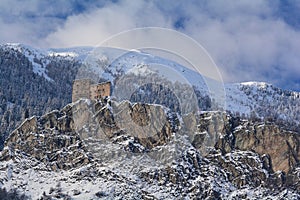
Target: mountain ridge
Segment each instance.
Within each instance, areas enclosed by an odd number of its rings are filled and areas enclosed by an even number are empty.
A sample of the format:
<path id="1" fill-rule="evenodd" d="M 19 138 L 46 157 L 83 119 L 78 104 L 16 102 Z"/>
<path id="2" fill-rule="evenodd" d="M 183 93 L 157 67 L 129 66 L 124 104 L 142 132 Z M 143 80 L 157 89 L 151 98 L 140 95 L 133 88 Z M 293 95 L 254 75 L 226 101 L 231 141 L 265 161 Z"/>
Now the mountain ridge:
<path id="1" fill-rule="evenodd" d="M 201 76 L 185 67 L 168 60 L 135 51 L 129 52 L 129 56 L 121 56 L 119 59 L 118 56 L 126 53 L 120 53 L 120 49 L 115 51 L 119 53 L 114 53 L 114 49 L 108 48 L 107 53 L 104 47 L 94 51 L 100 51 L 99 56 L 102 52 L 104 57 L 100 61 L 107 65 L 107 69 L 101 71 L 104 79 L 108 79 L 113 82 L 116 77 L 122 73 L 127 73 L 132 72 L 129 70 L 138 70 L 137 66 L 140 67 L 145 66 L 149 71 L 157 69 L 147 67 L 147 63 L 154 63 L 163 64 L 170 67 L 175 67 L 175 72 L 186 78 L 185 82 L 197 88 L 202 94 L 210 95 L 205 81 Z M 251 112 L 250 103 L 246 100 L 250 98 L 243 94 L 249 92 L 240 90 L 248 90 L 250 89 L 267 93 L 274 92 L 272 93 L 278 92 L 279 96 L 284 93 L 295 98 L 293 99 L 299 99 L 299 92 L 284 90 L 264 82 L 254 82 L 234 83 L 225 83 L 224 87 L 225 91 L 227 107 L 224 109 L 234 113 L 239 111 L 241 115 L 244 114 L 250 116 Z M 83 58 L 86 58 L 93 51 L 93 47 L 77 47 L 58 49 L 48 49 L 40 50 L 20 44 L 5 44 L 0 46 L 5 49 L 10 48 L 15 49 L 25 55 L 30 54 L 37 56 L 28 60 L 35 65 L 35 61 L 39 63 L 42 58 L 42 66 L 40 72 L 34 70 L 36 74 L 38 74 L 49 80 L 53 79 L 54 74 L 48 75 L 46 72 L 48 63 L 47 59 L 55 58 L 66 59 L 72 59 L 78 62 L 85 62 Z M 237 104 L 241 107 L 249 107 L 242 109 L 234 108 L 234 106 L 230 103 L 233 98 L 233 104 Z M 109 54 L 115 54 L 111 59 Z M 246 104 L 245 106 L 238 102 L 242 102 Z M 261 116 L 257 113 L 259 118 L 265 116 Z M 79 73 L 77 71 L 76 79 Z M 239 97 L 245 98 L 240 100 Z M 273 92 L 269 90 L 273 88 Z M 238 96 L 234 94 L 238 92 Z M 119 72 L 115 69 L 121 70 Z M 140 71 L 139 73 L 144 73 Z"/>
<path id="2" fill-rule="evenodd" d="M 92 64 L 97 61 L 97 66 L 101 65 L 100 72 L 103 76 L 103 80 L 110 80 L 116 86 L 121 86 L 119 91 L 125 88 L 121 85 L 131 85 L 129 95 L 135 94 L 135 98 L 130 101 L 146 101 L 144 96 L 141 100 L 137 91 L 149 83 L 155 83 L 157 86 L 151 86 L 154 90 L 158 85 L 162 85 L 169 88 L 162 90 L 171 94 L 177 96 L 178 102 L 186 102 L 180 107 L 186 107 L 185 104 L 193 104 L 193 111 L 219 110 L 218 102 L 222 103 L 221 108 L 243 118 L 266 118 L 273 119 L 281 123 L 288 123 L 288 126 L 297 128 L 300 120 L 300 93 L 280 89 L 270 84 L 261 82 L 229 83 L 224 85 L 224 94 L 221 94 L 221 101 L 214 102 L 214 97 L 209 89 L 205 79 L 199 74 L 175 62 L 138 51 L 134 51 L 124 52 L 120 50 L 100 48 L 95 50 L 96 55 L 100 55 L 97 60 L 93 60 L 91 53 L 94 49 L 91 47 L 77 47 L 58 49 L 39 50 L 22 44 L 2 44 L 0 47 L 1 52 L 0 59 L 1 76 L 0 79 L 2 87 L 0 92 L 0 96 L 2 107 L 0 110 L 0 119 L 2 127 L 0 131 L 0 149 L 9 132 L 13 130 L 23 120 L 25 116 L 39 115 L 53 109 L 59 109 L 71 101 L 72 85 L 73 80 L 80 77 L 83 64 L 91 60 Z M 174 73 L 178 77 L 181 85 L 177 92 L 174 86 L 174 80 L 170 80 L 169 74 Z M 197 96 L 191 100 L 184 99 L 184 95 Z M 157 71 L 159 68 L 155 66 L 165 66 L 166 71 Z M 131 84 L 133 81 L 140 82 L 140 85 Z M 222 89 L 223 85 L 219 84 L 219 89 Z M 28 89 L 32 90 L 28 96 Z M 43 105 L 38 105 L 44 102 L 48 102 Z M 128 94 L 124 96 L 129 100 Z M 124 94 L 120 95 L 123 99 Z M 219 91 L 213 91 L 215 94 Z M 26 105 L 27 109 L 23 110 Z M 17 83 L 9 85 L 13 82 Z"/>
<path id="3" fill-rule="evenodd" d="M 250 82 L 224 85 L 226 107 L 222 110 L 212 94 L 207 86 L 202 76 L 187 68 L 169 60 L 137 51 L 131 51 L 124 54 L 118 50 L 101 48 L 97 58 L 87 57 L 92 60 L 90 68 L 85 65 L 85 56 L 90 56 L 88 48 L 74 48 L 77 53 L 67 49 L 53 50 L 44 55 L 38 51 L 22 45 L 0 45 L 0 118 L 1 128 L 0 133 L 3 149 L 0 153 L 0 187 L 23 193 L 33 199 L 81 199 L 85 198 L 100 199 L 175 199 L 179 198 L 200 199 L 300 199 L 299 175 L 300 145 L 299 141 L 300 101 L 299 93 L 283 90 L 264 82 Z M 113 87 L 113 97 L 93 101 L 84 99 L 71 103 L 72 81 L 91 69 L 103 75 L 102 79 L 112 81 Z M 168 72 L 176 72 L 178 79 L 170 79 Z M 167 70 L 162 71 L 156 66 L 166 66 Z"/>
<path id="4" fill-rule="evenodd" d="M 0 154 L 0 185 L 8 190 L 18 188 L 18 192 L 23 193 L 33 199 L 58 198 L 68 198 L 75 199 L 90 198 L 105 199 L 109 198 L 120 199 L 176 199 L 181 198 L 200 199 L 234 199 L 238 198 L 249 199 L 296 199 L 300 198 L 299 189 L 299 159 L 300 155 L 299 146 L 299 133 L 287 131 L 270 122 L 261 122 L 245 120 L 235 118 L 224 112 L 206 112 L 182 116 L 182 120 L 178 120 L 176 115 L 166 121 L 168 128 L 161 129 L 161 133 L 157 133 L 156 138 L 151 134 L 145 135 L 136 129 L 118 129 L 120 124 L 116 122 L 120 113 L 124 119 L 132 118 L 135 123 L 146 122 L 148 118 L 141 111 L 149 112 L 158 105 L 125 102 L 117 103 L 108 99 L 98 101 L 82 100 L 67 105 L 61 110 L 55 110 L 40 117 L 29 118 L 8 137 L 4 150 Z M 167 115 L 165 111 L 161 110 L 159 115 Z"/>

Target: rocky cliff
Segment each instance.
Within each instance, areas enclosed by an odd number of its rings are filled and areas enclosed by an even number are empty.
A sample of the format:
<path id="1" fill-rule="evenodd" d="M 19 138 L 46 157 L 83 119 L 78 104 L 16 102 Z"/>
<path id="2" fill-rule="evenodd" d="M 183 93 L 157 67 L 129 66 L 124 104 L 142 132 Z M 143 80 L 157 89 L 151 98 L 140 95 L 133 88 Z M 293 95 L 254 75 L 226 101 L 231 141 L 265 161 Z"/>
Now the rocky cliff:
<path id="1" fill-rule="evenodd" d="M 0 171 L 1 175 L 0 184 L 7 189 L 17 188 L 21 192 L 34 199 L 60 198 L 139 199 L 260 199 L 264 198 L 285 199 L 300 199 L 299 141 L 300 137 L 298 133 L 285 130 L 276 124 L 269 122 L 242 120 L 222 112 L 206 112 L 199 114 L 189 114 L 181 117 L 160 105 L 124 102 L 119 103 L 108 99 L 97 101 L 82 100 L 66 106 L 61 110 L 56 110 L 42 116 L 26 119 L 17 129 L 12 132 L 6 141 L 4 149 L 1 153 Z"/>
<path id="2" fill-rule="evenodd" d="M 81 47 L 65 49 L 49 49 L 41 50 L 20 44 L 0 44 L 0 150 L 3 149 L 4 141 L 10 132 L 19 126 L 25 118 L 35 115 L 41 115 L 55 109 L 60 109 L 71 101 L 72 83 L 75 78 L 85 78 L 89 76 L 82 72 L 86 65 L 89 70 L 100 69 L 100 74 L 91 73 L 104 81 L 110 80 L 114 85 L 114 94 L 119 94 L 121 100 L 125 99 L 135 102 L 154 103 L 163 105 L 178 113 L 185 114 L 194 110 L 218 110 L 219 106 L 211 94 L 209 89 L 201 74 L 196 73 L 188 68 L 170 60 L 148 54 L 144 52 L 121 52 L 117 49 L 105 48 L 98 48 L 99 51 L 95 57 L 91 56 L 96 52 L 93 47 Z M 223 89 L 226 107 L 224 109 L 238 116 L 245 118 L 270 118 L 295 130 L 299 130 L 300 96 L 299 92 L 286 91 L 266 83 L 250 82 L 246 83 L 225 84 Z M 186 80 L 184 81 L 174 81 L 170 75 L 171 73 Z M 165 66 L 166 72 L 160 72 L 153 65 Z M 90 63 L 86 61 L 87 57 L 96 62 Z M 115 56 L 123 54 L 121 57 Z"/>
<path id="3" fill-rule="evenodd" d="M 4 141 L 10 132 L 17 128 L 21 124 L 24 119 L 34 115 L 40 115 L 55 109 L 60 109 L 68 103 L 71 102 L 72 86 L 72 82 L 75 78 L 75 76 L 80 65 L 80 62 L 69 57 L 65 57 L 45 55 L 38 51 L 22 45 L 0 45 L 0 150 L 2 150 Z"/>

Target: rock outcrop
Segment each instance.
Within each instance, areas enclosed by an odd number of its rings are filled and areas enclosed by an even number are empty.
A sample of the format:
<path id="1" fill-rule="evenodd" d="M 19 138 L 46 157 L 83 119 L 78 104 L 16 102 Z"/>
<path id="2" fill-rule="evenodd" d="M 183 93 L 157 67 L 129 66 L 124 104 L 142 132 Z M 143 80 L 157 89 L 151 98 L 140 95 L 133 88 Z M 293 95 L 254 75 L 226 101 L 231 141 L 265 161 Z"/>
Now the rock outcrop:
<path id="1" fill-rule="evenodd" d="M 7 139 L 4 150 L 0 156 L 0 165 L 1 185 L 14 185 L 24 192 L 31 191 L 31 186 L 27 179 L 33 179 L 41 184 L 40 192 L 33 197 L 46 198 L 54 197 L 83 198 L 86 194 L 91 198 L 108 198 L 119 199 L 123 198 L 164 199 L 252 199 L 271 198 L 300 199 L 299 137 L 298 133 L 285 130 L 272 122 L 251 121 L 235 118 L 224 112 L 204 112 L 200 114 L 191 114 L 185 115 L 180 118 L 169 110 L 159 105 L 124 102 L 119 103 L 108 99 L 103 99 L 99 101 L 81 100 L 66 106 L 60 111 L 56 110 L 40 117 L 32 117 L 23 122 Z"/>
<path id="2" fill-rule="evenodd" d="M 74 130 L 74 124 L 72 118 L 72 108 L 70 105 L 59 111 L 55 110 L 41 117 L 34 117 L 27 119 L 15 130 L 11 133 L 6 141 L 4 150 L 1 153 L 1 161 L 12 159 L 17 160 L 24 155 L 29 156 L 40 162 L 43 162 L 48 170 L 67 169 L 77 167 L 90 162 L 91 158 L 87 153 L 78 134 Z"/>
<path id="3" fill-rule="evenodd" d="M 69 104 L 60 111 L 55 110 L 41 117 L 34 117 L 27 119 L 15 130 L 10 134 L 5 144 L 6 148 L 1 153 L 0 160 L 6 160 L 13 159 L 20 154 L 28 155 L 44 163 L 53 170 L 60 169 L 68 169 L 80 166 L 89 163 L 93 160 L 87 149 L 89 143 L 88 139 L 92 138 L 99 142 L 99 138 L 103 142 L 114 142 L 122 145 L 124 148 L 134 152 L 139 152 L 145 150 L 149 150 L 157 146 L 166 144 L 171 139 L 172 135 L 176 128 L 175 120 L 176 116 L 168 115 L 167 111 L 161 106 L 155 105 L 137 104 L 132 104 L 126 101 L 118 104 L 107 99 L 100 101 L 81 100 L 73 104 Z M 133 142 L 124 143 L 128 138 Z"/>
<path id="4" fill-rule="evenodd" d="M 252 183 L 257 183 L 256 187 L 262 184 L 268 186 L 281 186 L 286 185 L 291 186 L 290 182 L 286 178 L 294 180 L 298 179 L 292 185 L 300 190 L 300 185 L 298 182 L 300 179 L 299 175 L 295 175 L 300 165 L 300 134 L 296 132 L 284 130 L 274 123 L 266 122 L 242 120 L 238 118 L 233 118 L 225 113 L 213 112 L 209 112 L 203 114 L 198 117 L 197 122 L 198 126 L 192 142 L 195 147 L 200 150 L 204 148 L 214 147 L 215 150 L 220 150 L 221 154 L 217 156 L 221 166 L 225 168 L 229 166 L 230 176 L 235 180 L 239 176 L 247 177 L 251 179 L 245 182 Z M 237 167 L 230 166 L 230 162 L 225 161 L 227 157 L 232 161 L 232 156 L 240 154 L 238 163 L 243 163 L 250 167 L 252 171 L 248 169 L 244 169 L 239 172 L 236 171 Z M 253 170 L 260 168 L 260 172 L 258 173 L 252 174 Z M 257 155 L 257 160 L 254 159 L 255 156 L 251 156 L 251 154 Z M 260 181 L 253 180 L 259 176 Z M 213 156 L 210 152 L 208 156 L 209 157 Z M 266 171 L 270 175 L 265 175 Z M 277 177 L 281 175 L 281 179 Z"/>

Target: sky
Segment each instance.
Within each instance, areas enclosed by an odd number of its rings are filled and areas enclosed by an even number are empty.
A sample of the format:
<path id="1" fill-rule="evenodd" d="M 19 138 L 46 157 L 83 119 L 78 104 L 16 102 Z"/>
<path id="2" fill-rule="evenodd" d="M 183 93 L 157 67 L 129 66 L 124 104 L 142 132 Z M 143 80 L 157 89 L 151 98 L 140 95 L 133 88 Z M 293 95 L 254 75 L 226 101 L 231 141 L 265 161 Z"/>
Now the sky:
<path id="1" fill-rule="evenodd" d="M 225 82 L 262 81 L 270 83 L 285 89 L 300 91 L 300 0 L 245 0 L 239 1 L 227 0 L 110 0 L 23 0 L 0 0 L 0 43 L 21 43 L 40 48 L 82 46 L 95 46 L 112 35 L 134 28 L 151 27 L 162 27 L 176 30 L 186 34 L 201 44 L 207 51 L 216 63 Z"/>

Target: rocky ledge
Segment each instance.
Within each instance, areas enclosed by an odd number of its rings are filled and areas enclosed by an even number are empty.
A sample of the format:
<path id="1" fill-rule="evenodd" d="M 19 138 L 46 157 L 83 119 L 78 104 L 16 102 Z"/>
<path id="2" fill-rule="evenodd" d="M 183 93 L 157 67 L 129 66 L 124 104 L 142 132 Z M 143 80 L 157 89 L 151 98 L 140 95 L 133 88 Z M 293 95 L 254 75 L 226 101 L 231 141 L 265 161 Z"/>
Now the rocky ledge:
<path id="1" fill-rule="evenodd" d="M 119 103 L 106 99 L 99 101 L 82 100 L 68 105 L 59 111 L 55 110 L 41 117 L 33 117 L 26 120 L 14 131 L 10 135 L 6 141 L 4 149 L 1 153 L 0 172 L 1 176 L 0 185 L 9 189 L 15 188 L 33 198 L 70 198 L 159 199 L 260 199 L 264 198 L 285 199 L 300 199 L 300 181 L 299 153 L 300 137 L 299 133 L 286 130 L 271 122 L 253 121 L 235 118 L 224 112 L 207 112 L 180 116 L 161 106 L 138 103 L 133 104 L 127 101 Z M 57 185 L 59 181 L 59 187 L 56 192 Z"/>

